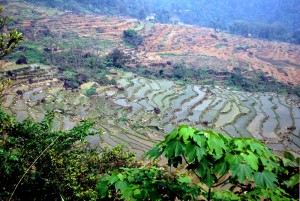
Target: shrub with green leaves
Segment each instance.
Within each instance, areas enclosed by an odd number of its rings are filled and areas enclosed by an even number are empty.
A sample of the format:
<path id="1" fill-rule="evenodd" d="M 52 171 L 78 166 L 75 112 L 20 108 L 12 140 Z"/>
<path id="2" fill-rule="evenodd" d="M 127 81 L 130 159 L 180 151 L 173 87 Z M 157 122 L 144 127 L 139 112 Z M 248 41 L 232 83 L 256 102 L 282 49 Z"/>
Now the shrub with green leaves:
<path id="1" fill-rule="evenodd" d="M 98 194 L 96 191 L 96 185 L 101 175 L 113 170 L 117 170 L 121 167 L 127 167 L 134 168 L 139 166 L 135 158 L 135 154 L 126 152 L 123 146 L 119 145 L 113 148 L 106 147 L 99 150 L 89 146 L 89 144 L 84 137 L 90 135 L 101 134 L 101 131 L 89 132 L 94 123 L 87 121 L 83 121 L 72 129 L 67 131 L 52 131 L 54 112 L 48 112 L 43 121 L 39 123 L 29 120 L 19 123 L 12 116 L 5 114 L 0 108 L 0 200 L 8 200 L 12 195 L 12 200 L 98 200 Z"/>
<path id="2" fill-rule="evenodd" d="M 123 31 L 123 37 L 125 41 L 135 46 L 142 45 L 144 41 L 144 38 L 141 36 L 137 34 L 139 33 L 135 30 L 133 29 L 128 29 Z"/>
<path id="3" fill-rule="evenodd" d="M 90 88 L 86 90 L 85 95 L 87 96 L 91 96 L 96 94 L 96 92 L 97 94 L 96 89 L 92 88 Z"/>
<path id="4" fill-rule="evenodd" d="M 75 77 L 77 73 L 71 70 L 65 70 L 63 73 L 64 78 L 71 81 L 75 80 Z"/>
<path id="5" fill-rule="evenodd" d="M 170 175 L 167 171 L 162 168 L 151 166 L 150 167 L 134 168 L 122 168 L 118 171 L 114 171 L 109 174 L 102 176 L 97 186 L 97 190 L 99 194 L 101 199 L 106 200 L 173 200 L 177 199 L 184 200 L 191 200 L 198 196 L 200 191 L 200 188 L 194 185 L 191 185 L 191 181 L 189 177 L 183 177 L 176 175 Z"/>
<path id="6" fill-rule="evenodd" d="M 298 197 L 292 197 L 290 192 L 291 188 L 299 185 L 299 181 L 295 180 L 300 177 L 298 168 L 299 164 L 299 159 L 291 161 L 291 157 L 282 159 L 274 155 L 263 143 L 251 138 L 233 138 L 224 136 L 212 130 L 200 130 L 187 126 L 181 126 L 165 137 L 165 139 L 148 152 L 147 156 L 157 160 L 163 153 L 168 160 L 168 164 L 176 167 L 180 164 L 186 164 L 185 169 L 191 171 L 199 178 L 204 193 L 202 195 L 208 200 L 259 200 L 263 199 L 280 200 L 292 200 Z M 226 185 L 228 190 L 221 188 Z M 292 170 L 287 173 L 288 168 Z"/>
<path id="7" fill-rule="evenodd" d="M 28 119 L 21 123 L 15 121 L 15 119 L 0 110 L 0 190 L 0 200 L 6 200 L 11 195 L 16 184 L 17 188 L 13 195 L 14 200 L 18 200 L 24 198 L 28 200 L 41 200 L 49 198 L 58 198 L 66 192 L 74 192 L 73 190 L 84 198 L 87 195 L 83 192 L 94 190 L 97 181 L 92 177 L 88 177 L 89 174 L 97 175 L 99 169 L 91 168 L 98 164 L 95 162 L 95 153 L 86 151 L 84 137 L 90 135 L 99 134 L 99 132 L 90 132 L 89 129 L 94 124 L 88 121 L 84 121 L 79 125 L 68 131 L 53 131 L 52 127 L 54 116 L 54 112 L 48 112 L 45 118 L 42 122 L 38 123 Z M 75 193 L 71 193 L 68 198 L 76 199 L 80 200 Z M 19 186 L 17 183 L 21 181 L 22 176 L 25 176 Z M 76 143 L 81 146 L 73 147 Z"/>

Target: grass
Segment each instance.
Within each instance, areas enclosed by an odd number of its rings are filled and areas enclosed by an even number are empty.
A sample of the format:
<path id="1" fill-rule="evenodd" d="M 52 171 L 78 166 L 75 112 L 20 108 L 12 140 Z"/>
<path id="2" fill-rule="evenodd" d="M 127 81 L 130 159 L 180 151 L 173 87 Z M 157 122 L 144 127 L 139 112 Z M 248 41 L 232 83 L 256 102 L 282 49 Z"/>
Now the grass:
<path id="1" fill-rule="evenodd" d="M 42 60 L 45 59 L 45 54 L 43 50 L 35 49 L 30 49 L 23 52 L 24 51 L 21 51 L 15 52 L 15 53 L 8 56 L 7 58 L 11 61 L 15 61 L 19 59 L 21 55 L 25 55 L 27 59 L 27 63 L 46 63 L 46 60 Z"/>
<path id="2" fill-rule="evenodd" d="M 160 53 L 157 55 L 162 56 L 186 56 L 186 54 L 182 54 L 172 53 Z"/>

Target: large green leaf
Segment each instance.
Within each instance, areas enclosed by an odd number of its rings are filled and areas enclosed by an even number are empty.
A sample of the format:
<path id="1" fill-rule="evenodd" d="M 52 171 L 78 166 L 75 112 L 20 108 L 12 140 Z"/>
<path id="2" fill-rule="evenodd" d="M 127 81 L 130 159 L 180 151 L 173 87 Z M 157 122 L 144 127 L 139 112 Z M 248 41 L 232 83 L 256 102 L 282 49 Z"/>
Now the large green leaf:
<path id="1" fill-rule="evenodd" d="M 202 136 L 199 132 L 197 133 L 195 133 L 192 137 L 195 143 L 200 147 L 204 147 L 206 143 L 206 138 L 203 134 Z"/>
<path id="2" fill-rule="evenodd" d="M 189 177 L 179 177 L 178 181 L 182 183 L 189 183 L 187 184 L 191 183 L 191 181 Z"/>
<path id="3" fill-rule="evenodd" d="M 296 174 L 292 176 L 289 180 L 284 182 L 284 183 L 288 188 L 292 188 L 296 185 L 299 184 L 300 178 L 299 174 Z"/>
<path id="4" fill-rule="evenodd" d="M 206 181 L 205 184 L 210 188 L 213 186 L 215 178 L 215 176 L 209 173 L 207 173 L 205 180 Z"/>
<path id="5" fill-rule="evenodd" d="M 171 140 L 176 138 L 178 134 L 178 129 L 174 129 L 170 134 L 166 136 L 165 141 L 165 143 L 169 142 Z"/>
<path id="6" fill-rule="evenodd" d="M 241 198 L 233 192 L 228 190 L 222 191 L 223 190 L 218 190 L 220 191 L 213 192 L 213 196 L 212 196 L 214 200 L 230 201 L 235 200 L 241 200 Z"/>
<path id="7" fill-rule="evenodd" d="M 206 151 L 205 148 L 203 148 L 191 143 L 190 143 L 186 145 L 185 155 L 189 163 L 193 162 L 196 159 L 200 162 L 203 156 L 206 155 Z"/>
<path id="8" fill-rule="evenodd" d="M 128 182 L 126 181 L 117 181 L 115 184 L 115 189 L 117 190 L 121 190 L 121 191 L 129 186 Z"/>
<path id="9" fill-rule="evenodd" d="M 128 187 L 122 189 L 121 191 L 122 197 L 121 195 L 121 199 L 128 199 L 132 197 L 133 193 L 133 191 L 131 187 L 130 186 L 126 186 Z"/>
<path id="10" fill-rule="evenodd" d="M 247 164 L 251 166 L 253 170 L 254 169 L 256 172 L 258 169 L 258 157 L 253 154 L 252 152 L 248 152 L 248 154 L 242 153 L 241 156 L 243 157 Z"/>
<path id="11" fill-rule="evenodd" d="M 230 167 L 234 166 L 234 165 L 242 163 L 243 159 L 243 157 L 239 154 L 235 154 L 227 153 L 225 157 L 225 161 L 227 161 L 230 165 Z"/>
<path id="12" fill-rule="evenodd" d="M 218 175 L 222 175 L 227 172 L 228 172 L 228 168 L 229 168 L 227 163 L 222 160 L 222 161 L 219 162 L 214 166 L 213 171 L 214 173 L 218 173 Z"/>
<path id="13" fill-rule="evenodd" d="M 117 175 L 113 175 L 109 178 L 108 182 L 109 184 L 113 184 L 119 180 L 118 176 Z"/>
<path id="14" fill-rule="evenodd" d="M 254 141 L 250 143 L 250 149 L 254 152 L 256 152 L 260 157 L 264 152 L 265 147 L 260 143 L 255 141 Z"/>
<path id="15" fill-rule="evenodd" d="M 211 154 L 215 153 L 214 158 L 217 159 L 221 158 L 223 153 L 223 149 L 226 149 L 224 142 L 220 139 L 213 136 L 211 137 L 213 138 L 209 138 L 207 142 L 209 149 Z"/>
<path id="16" fill-rule="evenodd" d="M 158 146 L 160 145 L 155 145 L 155 147 L 154 147 L 148 151 L 145 155 L 149 157 L 149 158 L 153 158 L 156 159 L 161 155 L 163 151 L 162 151 L 161 147 Z"/>
<path id="17" fill-rule="evenodd" d="M 107 181 L 103 181 L 99 183 L 98 182 L 97 188 L 96 188 L 100 195 L 100 198 L 105 198 L 107 195 L 108 190 L 108 186 L 109 186 Z"/>
<path id="18" fill-rule="evenodd" d="M 232 177 L 238 176 L 237 177 L 239 182 L 242 183 L 248 178 L 248 179 L 252 179 L 253 170 L 252 169 L 248 164 L 238 164 L 234 165 L 231 169 L 232 173 Z"/>
<path id="19" fill-rule="evenodd" d="M 208 164 L 206 160 L 202 160 L 204 161 L 201 161 L 198 165 L 196 169 L 196 174 L 201 178 L 202 178 L 207 174 L 208 168 L 209 170 Z"/>
<path id="20" fill-rule="evenodd" d="M 183 146 L 182 142 L 177 140 L 174 140 L 172 141 L 167 144 L 166 155 L 168 157 L 169 157 L 176 156 L 174 157 L 181 155 L 181 154 L 183 150 Z"/>
<path id="21" fill-rule="evenodd" d="M 179 134 L 182 138 L 185 144 L 187 144 L 189 142 L 188 139 L 189 137 L 193 138 L 192 137 L 194 134 L 194 129 L 190 127 L 184 127 L 179 130 Z"/>
<path id="22" fill-rule="evenodd" d="M 295 159 L 294 155 L 287 151 L 284 152 L 284 157 L 292 161 L 295 161 Z"/>
<path id="23" fill-rule="evenodd" d="M 126 175 L 120 173 L 118 174 L 117 175 L 118 179 L 122 181 L 126 178 Z"/>
<path id="24" fill-rule="evenodd" d="M 277 181 L 276 175 L 273 173 L 266 170 L 262 171 L 264 172 L 256 172 L 254 175 L 254 181 L 257 186 L 259 186 L 264 189 L 269 188 L 273 190 L 276 188 L 275 184 L 273 183 Z"/>
<path id="25" fill-rule="evenodd" d="M 242 138 L 234 138 L 233 141 L 234 145 L 238 148 L 235 148 L 236 151 L 241 151 L 246 147 L 248 146 L 246 145 L 249 145 L 248 141 L 246 139 Z"/>

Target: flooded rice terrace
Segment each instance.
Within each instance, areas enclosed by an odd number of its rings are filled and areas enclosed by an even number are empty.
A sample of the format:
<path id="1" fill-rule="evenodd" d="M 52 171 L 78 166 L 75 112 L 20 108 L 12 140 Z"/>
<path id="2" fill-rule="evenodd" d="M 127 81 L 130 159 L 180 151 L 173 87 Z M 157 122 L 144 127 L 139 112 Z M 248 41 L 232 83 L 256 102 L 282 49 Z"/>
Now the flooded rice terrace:
<path id="1" fill-rule="evenodd" d="M 46 67 L 38 69 L 33 65 L 17 69 L 18 76 L 3 104 L 5 111 L 16 116 L 17 121 L 22 121 L 29 117 L 40 122 L 43 118 L 46 110 L 52 110 L 56 112 L 53 129 L 70 129 L 83 119 L 89 119 L 96 122 L 95 128 L 104 131 L 102 136 L 92 136 L 88 138 L 92 146 L 103 146 L 108 144 L 114 146 L 120 143 L 124 144 L 140 156 L 157 142 L 161 140 L 178 125 L 185 124 L 193 126 L 199 129 L 213 129 L 223 134 L 233 137 L 252 137 L 264 142 L 275 151 L 289 150 L 300 155 L 300 111 L 299 106 L 285 96 L 272 93 L 252 93 L 236 91 L 220 87 L 181 84 L 172 81 L 161 79 L 149 79 L 127 72 L 113 70 L 110 76 L 117 80 L 117 86 L 101 86 L 94 82 L 84 84 L 77 90 L 66 90 L 63 86 L 63 82 L 53 77 L 57 69 Z M 96 94 L 89 97 L 84 94 L 88 87 L 96 88 Z M 29 85 L 26 80 L 31 77 L 35 77 L 34 82 Z"/>

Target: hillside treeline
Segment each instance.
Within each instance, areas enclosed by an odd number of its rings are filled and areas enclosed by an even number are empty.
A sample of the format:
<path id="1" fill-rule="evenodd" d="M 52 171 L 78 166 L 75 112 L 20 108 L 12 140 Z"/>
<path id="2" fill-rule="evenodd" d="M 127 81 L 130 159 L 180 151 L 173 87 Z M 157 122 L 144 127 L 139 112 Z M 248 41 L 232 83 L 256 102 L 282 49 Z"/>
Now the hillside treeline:
<path id="1" fill-rule="evenodd" d="M 171 0 L 138 0 L 134 1 L 126 0 L 72 0 L 68 1 L 52 0 L 27 0 L 28 2 L 40 4 L 46 6 L 58 8 L 64 10 L 69 10 L 82 13 L 83 12 L 120 16 L 127 16 L 143 20 L 150 17 L 154 22 L 167 23 L 183 23 L 214 28 L 217 31 L 224 31 L 236 34 L 258 38 L 286 41 L 300 44 L 300 39 L 299 35 L 300 29 L 300 12 L 300 4 L 295 0 L 281 1 L 283 0 L 250 0 L 246 1 L 232 0 L 203 0 L 195 1 L 189 0 L 185 1 Z"/>

